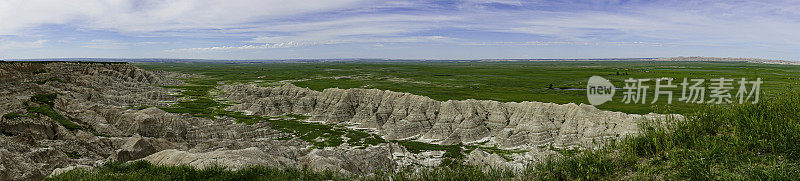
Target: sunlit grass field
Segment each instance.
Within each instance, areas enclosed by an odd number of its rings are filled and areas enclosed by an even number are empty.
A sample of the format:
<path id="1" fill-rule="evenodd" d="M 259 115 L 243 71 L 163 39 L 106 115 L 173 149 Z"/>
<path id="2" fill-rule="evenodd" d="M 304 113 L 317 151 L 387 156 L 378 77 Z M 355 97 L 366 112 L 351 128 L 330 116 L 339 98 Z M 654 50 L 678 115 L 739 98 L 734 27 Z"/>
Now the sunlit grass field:
<path id="1" fill-rule="evenodd" d="M 458 100 L 471 99 L 494 100 L 505 102 L 538 101 L 560 103 L 588 103 L 585 90 L 563 90 L 567 89 L 585 89 L 588 78 L 595 75 L 602 76 L 610 80 L 616 87 L 624 87 L 624 79 L 659 78 L 666 77 L 675 79 L 672 84 L 680 87 L 671 89 L 674 103 L 667 105 L 663 94 L 656 104 L 624 104 L 622 90 L 618 90 L 612 101 L 599 106 L 600 109 L 642 114 L 651 112 L 690 113 L 698 108 L 699 104 L 679 102 L 681 88 L 679 84 L 685 78 L 695 78 L 706 79 L 706 84 L 713 78 L 745 78 L 749 80 L 762 79 L 761 91 L 768 93 L 772 91 L 800 85 L 800 66 L 774 65 L 733 62 L 673 62 L 639 61 L 567 61 L 565 62 L 337 62 L 315 63 L 145 63 L 134 64 L 146 69 L 201 74 L 223 82 L 257 82 L 267 85 L 280 81 L 290 82 L 298 86 L 321 91 L 326 88 L 372 88 L 417 94 L 427 96 L 437 100 Z M 651 80 L 647 101 L 653 100 L 653 86 Z M 736 88 L 730 91 L 735 96 Z M 554 89 L 549 89 L 551 83 Z"/>

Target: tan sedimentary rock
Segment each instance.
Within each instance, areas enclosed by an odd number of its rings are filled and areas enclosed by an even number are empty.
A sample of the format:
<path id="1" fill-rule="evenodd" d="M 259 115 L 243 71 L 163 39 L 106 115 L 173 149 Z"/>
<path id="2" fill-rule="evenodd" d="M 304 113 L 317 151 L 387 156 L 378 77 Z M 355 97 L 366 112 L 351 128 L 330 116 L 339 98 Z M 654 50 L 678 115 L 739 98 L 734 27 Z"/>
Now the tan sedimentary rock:
<path id="1" fill-rule="evenodd" d="M 162 150 L 173 149 L 179 148 L 179 147 L 164 139 L 146 138 L 136 135 L 131 137 L 123 144 L 121 148 L 115 151 L 111 158 L 123 162 L 139 159 L 160 151 Z"/>
<path id="2" fill-rule="evenodd" d="M 520 163 L 509 162 L 504 158 L 498 155 L 499 154 L 488 153 L 478 148 L 469 153 L 466 163 L 469 164 L 483 167 L 489 169 L 509 169 L 507 168 L 516 169 L 521 169 L 524 165 Z"/>
<path id="3" fill-rule="evenodd" d="M 285 165 L 293 165 L 294 161 L 290 159 L 276 157 L 258 148 L 253 147 L 239 150 L 220 150 L 201 153 L 193 153 L 185 151 L 181 151 L 173 149 L 161 151 L 143 158 L 142 159 L 158 165 L 170 165 L 174 166 L 183 165 L 188 165 L 200 169 L 212 166 L 220 166 L 232 169 L 237 169 L 257 165 L 277 167 Z"/>
<path id="4" fill-rule="evenodd" d="M 67 156 L 63 153 L 57 150 L 49 148 L 30 148 L 26 151 L 20 152 L 22 150 L 8 150 L 0 147 L 0 180 L 26 180 L 39 179 L 49 175 L 51 171 L 64 165 L 69 163 Z M 18 147 L 18 149 L 24 149 L 26 148 Z M 12 147 L 16 145 L 8 145 Z M 1 140 L 6 138 L 0 138 Z"/>
<path id="5" fill-rule="evenodd" d="M 351 174 L 366 175 L 374 173 L 392 171 L 395 169 L 395 165 L 391 158 L 391 153 L 387 147 L 382 145 L 365 149 L 341 150 L 328 150 L 316 149 L 312 151 L 304 156 L 299 158 L 298 163 L 301 167 L 316 171 L 324 171 L 328 170 L 346 174 Z"/>
<path id="6" fill-rule="evenodd" d="M 191 125 L 193 119 L 181 119 L 179 115 L 128 110 L 120 106 L 135 105 L 144 105 L 165 106 L 164 100 L 178 100 L 161 88 L 152 85 L 176 85 L 182 82 L 151 73 L 126 63 L 77 63 L 55 62 L 1 62 L 0 67 L 0 115 L 15 113 L 26 116 L 11 118 L 0 118 L 0 180 L 37 180 L 51 174 L 53 170 L 74 165 L 94 165 L 98 161 L 104 160 L 124 145 L 126 138 L 136 134 L 175 139 L 184 139 L 188 129 L 180 129 L 182 125 Z M 28 112 L 27 107 L 41 105 L 29 101 L 33 95 L 57 93 L 52 109 L 61 116 L 83 128 L 71 130 L 66 128 L 46 115 Z M 143 114 L 154 116 L 148 119 L 134 119 L 135 115 Z M 162 123 L 176 123 L 177 127 Z M 127 129 L 133 124 L 138 129 Z M 110 137 L 94 135 L 103 134 Z"/>
<path id="7" fill-rule="evenodd" d="M 404 147 L 398 144 L 394 143 L 386 143 L 386 146 L 389 150 L 392 156 L 392 160 L 396 163 L 398 168 L 407 168 L 410 166 L 416 166 L 431 167 L 438 166 L 442 161 L 445 151 L 438 150 L 432 151 L 426 151 L 418 153 L 414 153 L 410 152 Z"/>
<path id="8" fill-rule="evenodd" d="M 68 172 L 73 170 L 80 169 L 85 170 L 83 171 L 88 171 L 93 169 L 93 167 L 86 165 L 76 165 L 74 166 L 70 166 L 62 168 L 58 168 L 54 170 L 53 171 L 49 176 L 53 176 Z"/>
<path id="9" fill-rule="evenodd" d="M 320 92 L 287 84 L 276 87 L 259 87 L 252 85 L 228 85 L 220 87 L 227 93 L 222 97 L 242 103 L 228 109 L 234 111 L 243 111 L 266 115 L 279 115 L 291 113 L 311 115 L 310 121 L 319 121 L 329 123 L 338 123 L 345 122 L 357 124 L 363 128 L 374 128 L 382 131 L 386 139 L 403 139 L 415 137 L 434 141 L 441 144 L 449 144 L 466 143 L 484 140 L 492 141 L 502 147 L 536 146 L 549 144 L 559 147 L 581 146 L 588 147 L 596 146 L 609 139 L 636 132 L 638 128 L 637 123 L 647 119 L 667 119 L 672 116 L 676 119 L 681 119 L 680 115 L 667 115 L 652 114 L 642 115 L 603 111 L 589 105 L 543 103 L 539 102 L 510 102 L 506 103 L 486 100 L 438 101 L 423 96 L 373 89 L 326 89 Z"/>
<path id="10" fill-rule="evenodd" d="M 20 117 L 15 118 L 0 118 L 0 128 L 2 128 L 1 133 L 8 135 L 23 135 L 31 137 L 34 139 L 53 139 L 56 134 L 54 127 L 53 121 L 47 118 L 38 118 Z"/>

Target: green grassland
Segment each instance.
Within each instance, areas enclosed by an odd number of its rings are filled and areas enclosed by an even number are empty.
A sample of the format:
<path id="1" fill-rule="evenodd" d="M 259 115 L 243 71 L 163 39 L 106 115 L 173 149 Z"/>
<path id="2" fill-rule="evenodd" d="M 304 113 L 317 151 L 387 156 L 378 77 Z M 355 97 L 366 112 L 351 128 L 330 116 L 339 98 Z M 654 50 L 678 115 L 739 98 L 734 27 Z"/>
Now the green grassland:
<path id="1" fill-rule="evenodd" d="M 136 65 L 146 69 L 201 74 L 218 81 L 227 83 L 240 82 L 258 82 L 265 85 L 275 85 L 275 82 L 289 80 L 297 86 L 320 90 L 333 87 L 344 88 L 373 88 L 424 95 L 437 100 L 457 100 L 472 99 L 495 100 L 505 102 L 538 101 L 560 103 L 588 103 L 585 90 L 563 90 L 571 88 L 585 88 L 588 78 L 595 75 L 602 76 L 610 80 L 618 87 L 624 87 L 624 79 L 655 78 L 669 77 L 674 78 L 673 85 L 677 85 L 685 78 L 698 78 L 705 79 L 718 78 L 746 78 L 751 81 L 760 78 L 765 82 L 761 86 L 762 92 L 768 92 L 800 84 L 800 66 L 773 65 L 736 62 L 668 62 L 646 61 L 568 61 L 566 62 L 339 62 L 317 63 L 248 63 L 234 64 L 212 63 L 137 63 Z M 600 109 L 639 114 L 653 112 L 690 113 L 697 109 L 699 105 L 677 101 L 682 91 L 679 87 L 672 90 L 674 95 L 673 104 L 666 104 L 664 96 L 655 104 L 625 104 L 621 102 L 623 95 L 619 89 L 612 101 L 599 106 Z M 647 100 L 652 100 L 653 88 L 651 83 Z M 549 89 L 550 84 L 561 89 Z"/>

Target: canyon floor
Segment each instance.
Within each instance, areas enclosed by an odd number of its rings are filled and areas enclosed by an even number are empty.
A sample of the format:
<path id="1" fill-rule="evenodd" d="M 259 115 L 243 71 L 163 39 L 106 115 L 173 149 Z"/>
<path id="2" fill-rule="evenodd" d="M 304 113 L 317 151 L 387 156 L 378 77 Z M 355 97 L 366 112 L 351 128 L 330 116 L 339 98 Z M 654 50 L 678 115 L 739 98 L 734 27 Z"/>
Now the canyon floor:
<path id="1" fill-rule="evenodd" d="M 338 63 L 139 63 L 61 62 L 0 62 L 0 132 L 0 180 L 77 179 L 103 180 L 108 179 L 138 180 L 211 179 L 385 180 L 584 179 L 669 179 L 784 178 L 799 174 L 795 160 L 798 154 L 797 87 L 800 68 L 795 66 L 758 64 L 739 62 L 680 62 L 603 61 L 599 62 L 360 62 Z M 729 106 L 696 105 L 687 103 L 635 105 L 613 102 L 597 107 L 586 105 L 585 90 L 571 90 L 582 87 L 589 75 L 601 75 L 619 83 L 628 78 L 757 78 L 770 80 L 762 86 L 765 103 Z M 758 159 L 743 159 L 754 155 L 763 156 Z"/>

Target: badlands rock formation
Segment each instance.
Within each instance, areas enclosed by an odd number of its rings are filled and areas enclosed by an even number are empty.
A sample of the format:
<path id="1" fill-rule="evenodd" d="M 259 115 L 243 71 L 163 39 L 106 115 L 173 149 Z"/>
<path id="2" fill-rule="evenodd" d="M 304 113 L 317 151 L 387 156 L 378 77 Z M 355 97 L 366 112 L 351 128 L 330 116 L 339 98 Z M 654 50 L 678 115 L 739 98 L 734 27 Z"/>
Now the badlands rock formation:
<path id="1" fill-rule="evenodd" d="M 176 100 L 171 96 L 167 95 L 163 89 L 150 85 L 173 85 L 181 82 L 151 73 L 127 64 L 113 63 L 36 63 L 2 62 L 0 66 L 0 114 L 4 115 L 0 120 L 0 180 L 24 180 L 39 179 L 50 174 L 55 169 L 75 165 L 94 165 L 96 161 L 107 158 L 125 143 L 127 136 L 150 133 L 141 125 L 158 124 L 154 121 L 147 122 L 142 120 L 137 121 L 132 118 L 144 113 L 138 111 L 122 109 L 122 105 L 136 105 L 140 104 L 167 105 L 161 101 Z M 62 115 L 64 119 L 82 127 L 84 129 L 68 129 L 50 117 L 42 114 L 29 112 L 30 107 L 43 106 L 29 100 L 34 94 L 59 94 L 52 104 L 55 114 Z M 27 116 L 5 116 L 14 113 Z M 108 136 L 95 136 L 104 134 Z"/>
<path id="2" fill-rule="evenodd" d="M 248 125 L 235 123 L 233 118 L 224 117 L 215 119 L 199 118 L 188 115 L 169 113 L 155 107 L 140 110 L 132 108 L 140 105 L 167 106 L 172 102 L 179 100 L 172 92 L 156 85 L 179 85 L 183 82 L 170 78 L 193 77 L 188 75 L 165 72 L 149 72 L 125 63 L 5 62 L 0 62 L 0 115 L 9 115 L 0 117 L 0 180 L 36 180 L 76 168 L 87 168 L 100 165 L 108 161 L 130 161 L 140 159 L 163 165 L 189 165 L 201 167 L 212 165 L 228 166 L 234 169 L 250 165 L 260 165 L 280 167 L 305 167 L 315 170 L 334 170 L 344 173 L 362 174 L 394 169 L 396 163 L 388 161 L 392 156 L 387 143 L 365 149 L 337 148 L 322 150 L 310 149 L 311 145 L 299 139 L 281 140 L 276 138 L 288 137 L 285 133 L 274 130 L 265 122 Z M 51 106 L 55 114 L 76 125 L 69 128 L 47 115 L 34 111 L 29 108 Z M 44 105 L 32 100 L 33 96 L 56 93 L 51 105 Z"/>
<path id="3" fill-rule="evenodd" d="M 166 112 L 156 107 L 169 106 L 180 99 L 159 85 L 179 85 L 184 83 L 171 78 L 194 77 L 190 75 L 165 72 L 149 72 L 125 63 L 7 62 L 0 62 L 0 116 L 0 122 L 0 180 L 35 180 L 76 168 L 87 168 L 111 161 L 145 160 L 161 165 L 190 165 L 200 167 L 220 165 L 235 169 L 250 165 L 261 165 L 279 167 L 303 167 L 315 170 L 332 170 L 347 174 L 363 174 L 400 169 L 410 165 L 435 166 L 441 161 L 442 151 L 411 153 L 402 146 L 395 143 L 384 143 L 364 148 L 342 146 L 315 150 L 309 143 L 298 139 L 277 139 L 289 137 L 286 133 L 275 130 L 267 121 L 248 125 L 235 123 L 234 118 L 222 117 L 211 119 Z M 514 147 L 528 149 L 532 151 L 512 156 L 515 161 L 504 163 L 495 155 L 478 150 L 468 153 L 470 163 L 517 167 L 526 160 L 537 160 L 542 154 L 556 154 L 551 151 L 537 150 L 536 145 L 573 146 L 593 146 L 607 139 L 635 132 L 637 122 L 647 118 L 663 118 L 663 115 L 633 115 L 598 110 L 591 106 L 570 104 L 562 105 L 534 102 L 512 103 L 472 100 L 443 102 L 411 94 L 377 90 L 357 89 L 330 89 L 320 92 L 288 85 L 277 87 L 258 87 L 250 85 L 219 86 L 225 93 L 221 97 L 241 103 L 228 109 L 262 115 L 278 115 L 293 113 L 312 115 L 311 120 L 329 123 L 351 123 L 363 128 L 375 128 L 388 139 L 404 139 L 409 138 L 441 144 L 483 142 L 505 148 Z M 34 101 L 33 96 L 55 93 L 52 102 Z M 52 108 L 52 112 L 45 114 L 32 108 L 38 107 Z M 157 106 L 141 110 L 133 108 L 142 105 Z"/>
<path id="4" fill-rule="evenodd" d="M 229 110 L 247 112 L 262 115 L 280 115 L 290 113 L 311 115 L 310 120 L 333 124 L 342 123 L 352 123 L 361 128 L 371 128 L 380 130 L 386 139 L 402 139 L 413 138 L 418 140 L 450 145 L 455 144 L 488 141 L 502 148 L 525 147 L 548 145 L 559 147 L 583 146 L 588 147 L 596 146 L 611 138 L 617 138 L 623 135 L 634 133 L 638 130 L 637 123 L 645 119 L 666 119 L 666 115 L 653 114 L 643 115 L 629 114 L 599 110 L 590 105 L 542 103 L 538 102 L 505 103 L 485 100 L 439 101 L 418 95 L 373 89 L 350 89 L 346 90 L 333 88 L 320 92 L 288 84 L 280 87 L 259 87 L 252 85 L 227 85 L 220 88 L 228 93 L 223 97 L 242 103 L 229 108 Z"/>

